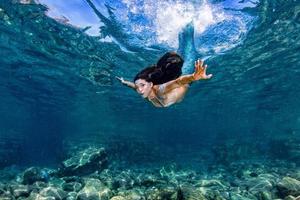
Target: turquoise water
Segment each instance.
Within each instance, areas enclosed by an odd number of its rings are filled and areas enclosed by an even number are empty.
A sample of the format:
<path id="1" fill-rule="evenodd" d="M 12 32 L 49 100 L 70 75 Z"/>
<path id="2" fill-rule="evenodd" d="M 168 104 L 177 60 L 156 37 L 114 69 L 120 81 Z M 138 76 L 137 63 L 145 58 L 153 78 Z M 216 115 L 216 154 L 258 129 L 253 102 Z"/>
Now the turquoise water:
<path id="1" fill-rule="evenodd" d="M 165 4 L 159 1 L 149 6 L 149 1 L 104 1 L 82 1 L 99 23 L 100 29 L 97 34 L 89 34 L 91 29 L 57 21 L 47 15 L 46 6 L 32 2 L 28 4 L 16 1 L 8 1 L 0 0 L 0 116 L 0 168 L 13 166 L 20 167 L 38 166 L 45 167 L 56 167 L 73 152 L 90 147 L 105 147 L 108 153 L 110 162 L 125 168 L 136 167 L 161 167 L 167 165 L 178 165 L 185 168 L 208 171 L 215 166 L 228 166 L 236 162 L 265 164 L 272 162 L 274 167 L 299 171 L 300 151 L 300 108 L 299 104 L 300 94 L 299 82 L 300 78 L 300 3 L 296 0 L 264 0 L 241 6 L 243 2 L 219 1 L 202 2 L 190 1 L 172 1 L 177 7 L 173 8 L 180 15 L 162 19 L 152 11 Z M 117 75 L 132 80 L 135 74 L 145 66 L 155 63 L 161 55 L 170 50 L 176 51 L 182 54 L 185 60 L 184 72 L 189 73 L 193 70 L 192 62 L 197 58 L 204 58 L 209 67 L 208 71 L 214 75 L 210 81 L 200 81 L 192 85 L 183 102 L 167 108 L 156 108 L 141 98 L 133 91 L 121 85 L 114 77 Z M 213 20 L 203 18 L 196 8 L 201 5 L 209 5 L 213 14 Z M 172 2 L 168 0 L 169 5 L 162 9 L 168 14 Z M 183 19 L 179 11 L 186 8 Z M 185 21 L 175 21 L 190 18 L 193 22 Z M 137 10 L 128 10 L 137 4 Z"/>

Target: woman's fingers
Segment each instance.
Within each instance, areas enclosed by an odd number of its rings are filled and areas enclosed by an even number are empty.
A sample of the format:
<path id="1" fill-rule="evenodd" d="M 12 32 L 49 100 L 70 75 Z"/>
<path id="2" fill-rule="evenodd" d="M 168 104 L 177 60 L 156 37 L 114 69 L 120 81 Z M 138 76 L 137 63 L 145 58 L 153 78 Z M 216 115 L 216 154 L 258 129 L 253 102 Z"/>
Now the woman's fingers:
<path id="1" fill-rule="evenodd" d="M 123 82 L 125 80 L 121 77 L 115 76 L 115 79 L 116 77 L 119 81 Z"/>
<path id="2" fill-rule="evenodd" d="M 203 67 L 204 61 L 199 59 L 196 61 L 195 62 L 195 73 L 193 73 L 197 76 L 203 77 L 205 79 L 210 79 L 212 76 L 212 74 L 206 75 L 207 65 L 204 65 Z"/>
<path id="3" fill-rule="evenodd" d="M 198 62 L 198 64 L 201 68 L 203 64 L 203 61 L 199 59 Z"/>
<path id="4" fill-rule="evenodd" d="M 209 79 L 214 75 L 210 74 L 208 76 L 207 74 L 207 79 Z"/>

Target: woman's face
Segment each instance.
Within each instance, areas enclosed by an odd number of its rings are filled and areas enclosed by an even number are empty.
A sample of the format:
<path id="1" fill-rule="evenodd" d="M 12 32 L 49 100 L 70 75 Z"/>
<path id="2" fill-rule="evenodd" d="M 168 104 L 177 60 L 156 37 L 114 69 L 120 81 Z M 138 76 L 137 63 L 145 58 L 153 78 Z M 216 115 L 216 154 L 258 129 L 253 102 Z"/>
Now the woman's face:
<path id="1" fill-rule="evenodd" d="M 147 81 L 143 79 L 139 79 L 135 81 L 136 89 L 136 90 L 143 98 L 147 98 L 149 95 L 151 91 L 153 84 L 152 82 L 147 82 Z"/>

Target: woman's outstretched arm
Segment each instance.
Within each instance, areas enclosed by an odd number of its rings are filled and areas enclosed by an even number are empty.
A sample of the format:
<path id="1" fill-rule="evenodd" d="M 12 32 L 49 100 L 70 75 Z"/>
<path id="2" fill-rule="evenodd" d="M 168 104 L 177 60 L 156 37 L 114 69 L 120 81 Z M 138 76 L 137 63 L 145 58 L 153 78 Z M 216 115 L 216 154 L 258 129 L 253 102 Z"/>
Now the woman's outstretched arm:
<path id="1" fill-rule="evenodd" d="M 116 76 L 117 79 L 123 84 L 133 89 L 136 89 L 136 87 L 134 83 L 129 81 L 124 80 L 122 77 L 118 77 Z"/>
<path id="2" fill-rule="evenodd" d="M 174 80 L 165 83 L 165 91 L 169 91 L 175 88 L 180 87 L 184 85 L 189 84 L 195 81 L 209 79 L 212 77 L 212 74 L 206 75 L 206 73 L 207 65 L 202 66 L 204 62 L 202 60 L 198 60 L 196 61 L 195 62 L 195 72 L 192 74 L 184 75 Z"/>

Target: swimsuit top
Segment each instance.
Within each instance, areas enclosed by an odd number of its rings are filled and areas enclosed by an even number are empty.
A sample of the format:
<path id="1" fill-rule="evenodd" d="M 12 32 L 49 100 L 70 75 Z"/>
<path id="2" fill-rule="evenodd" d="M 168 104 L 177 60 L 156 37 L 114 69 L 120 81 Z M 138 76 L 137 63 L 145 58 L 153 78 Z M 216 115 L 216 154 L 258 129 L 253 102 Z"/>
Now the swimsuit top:
<path id="1" fill-rule="evenodd" d="M 165 89 L 166 85 L 164 84 L 160 84 L 158 88 L 157 94 L 155 95 L 157 96 L 152 99 L 156 99 L 159 104 L 163 107 L 167 107 L 177 102 L 178 98 L 178 93 L 175 89 L 173 92 L 173 95 L 176 95 L 172 98 L 171 99 L 173 100 L 166 102 L 168 103 L 164 102 L 167 100 L 164 94 L 165 93 Z"/>

